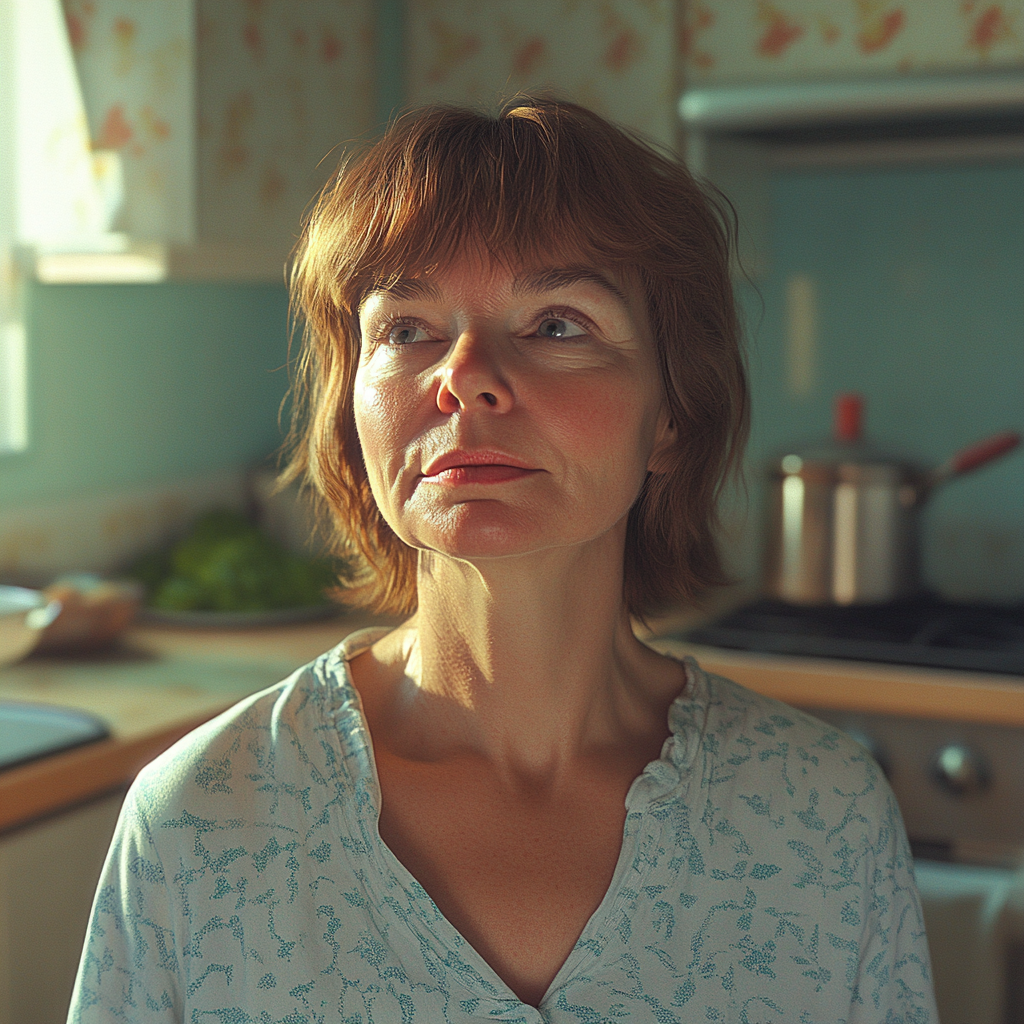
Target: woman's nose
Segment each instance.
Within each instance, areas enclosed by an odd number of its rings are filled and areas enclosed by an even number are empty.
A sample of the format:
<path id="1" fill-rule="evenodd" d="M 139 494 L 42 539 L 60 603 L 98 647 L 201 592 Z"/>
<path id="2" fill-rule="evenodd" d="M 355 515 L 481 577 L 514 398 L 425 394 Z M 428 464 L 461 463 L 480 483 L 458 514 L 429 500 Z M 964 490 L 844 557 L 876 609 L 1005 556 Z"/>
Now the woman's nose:
<path id="1" fill-rule="evenodd" d="M 467 331 L 458 337 L 443 367 L 437 395 L 437 407 L 446 414 L 468 410 L 474 407 L 486 407 L 498 412 L 508 411 L 513 403 L 512 391 L 501 370 L 493 344 L 476 332 Z"/>

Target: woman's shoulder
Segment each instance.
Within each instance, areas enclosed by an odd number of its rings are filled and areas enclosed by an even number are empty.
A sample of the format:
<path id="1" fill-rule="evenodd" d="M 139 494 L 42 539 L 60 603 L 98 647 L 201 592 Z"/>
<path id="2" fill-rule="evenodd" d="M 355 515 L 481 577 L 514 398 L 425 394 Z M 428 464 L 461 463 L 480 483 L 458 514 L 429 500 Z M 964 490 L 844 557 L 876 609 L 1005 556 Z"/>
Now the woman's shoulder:
<path id="1" fill-rule="evenodd" d="M 132 788 L 135 799 L 159 814 L 172 811 L 172 806 L 217 807 L 240 804 L 248 791 L 284 777 L 300 788 L 306 780 L 354 781 L 359 768 L 359 755 L 367 744 L 359 701 L 346 672 L 347 660 L 378 638 L 374 631 L 364 630 L 354 634 L 276 684 L 243 699 L 182 738 L 141 770 Z"/>
<path id="2" fill-rule="evenodd" d="M 785 893 L 802 905 L 806 894 L 817 891 L 842 919 L 844 903 L 869 890 L 885 894 L 893 906 L 914 902 L 912 861 L 899 806 L 882 770 L 866 750 L 839 729 L 807 713 L 703 670 L 690 660 L 688 693 L 673 706 L 675 746 L 687 751 L 688 763 L 679 765 L 680 784 L 670 810 L 683 846 L 692 840 L 700 861 L 714 877 L 744 879 L 744 885 Z"/>
<path id="3" fill-rule="evenodd" d="M 727 678 L 705 672 L 691 659 L 688 663 L 691 684 L 685 697 L 673 706 L 673 731 L 679 738 L 686 737 L 693 766 L 721 796 L 729 790 L 750 804 L 755 813 L 762 811 L 771 800 L 778 809 L 785 807 L 811 821 L 817 818 L 814 808 L 832 804 L 849 809 L 852 805 L 868 812 L 874 820 L 887 819 L 897 810 L 886 777 L 869 752 L 842 731 L 807 712 L 751 690 Z"/>
<path id="4" fill-rule="evenodd" d="M 811 748 L 821 751 L 821 756 L 858 757 L 866 753 L 862 747 L 836 727 L 819 719 L 811 713 L 750 689 L 728 678 L 704 671 L 694 659 L 687 659 L 690 681 L 682 703 L 691 705 L 686 711 L 686 718 L 692 718 L 695 713 L 703 718 L 703 732 L 715 745 L 739 743 L 750 751 L 787 751 L 795 745 L 802 749 Z"/>

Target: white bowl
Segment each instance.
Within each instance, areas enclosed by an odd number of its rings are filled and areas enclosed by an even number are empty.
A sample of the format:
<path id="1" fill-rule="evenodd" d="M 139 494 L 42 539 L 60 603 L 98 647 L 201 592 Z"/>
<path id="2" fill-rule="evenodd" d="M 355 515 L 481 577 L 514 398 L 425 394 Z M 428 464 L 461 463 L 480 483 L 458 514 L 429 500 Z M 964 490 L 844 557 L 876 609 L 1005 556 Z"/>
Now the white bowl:
<path id="1" fill-rule="evenodd" d="M 12 586 L 0 586 L 0 665 L 11 664 L 26 656 L 38 643 L 44 629 L 53 622 L 61 611 L 61 604 L 38 591 Z"/>

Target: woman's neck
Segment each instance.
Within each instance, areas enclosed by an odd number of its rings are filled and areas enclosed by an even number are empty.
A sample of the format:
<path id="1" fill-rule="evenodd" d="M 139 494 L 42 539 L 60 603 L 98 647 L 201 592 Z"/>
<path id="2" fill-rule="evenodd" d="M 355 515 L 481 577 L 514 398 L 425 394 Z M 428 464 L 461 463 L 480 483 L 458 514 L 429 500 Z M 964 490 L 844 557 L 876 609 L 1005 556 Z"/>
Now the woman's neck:
<path id="1" fill-rule="evenodd" d="M 681 667 L 649 650 L 634 637 L 622 596 L 622 539 L 613 531 L 589 544 L 569 549 L 557 548 L 522 557 L 465 562 L 429 553 L 420 554 L 419 610 L 398 642 L 404 664 L 402 694 L 391 706 L 396 724 L 414 728 L 422 757 L 443 756 L 446 749 L 470 749 L 513 777 L 551 781 L 585 757 L 665 730 L 665 708 L 684 685 Z"/>

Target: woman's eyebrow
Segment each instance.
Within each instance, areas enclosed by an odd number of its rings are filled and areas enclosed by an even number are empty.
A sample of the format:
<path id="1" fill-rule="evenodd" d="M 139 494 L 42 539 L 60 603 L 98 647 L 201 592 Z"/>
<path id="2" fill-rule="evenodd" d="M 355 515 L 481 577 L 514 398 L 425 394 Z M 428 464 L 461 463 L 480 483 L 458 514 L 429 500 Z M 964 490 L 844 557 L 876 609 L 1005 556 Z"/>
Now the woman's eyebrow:
<path id="1" fill-rule="evenodd" d="M 441 298 L 440 289 L 432 283 L 421 278 L 397 278 L 399 279 L 376 282 L 368 291 L 360 303 L 360 308 L 373 294 L 379 294 L 400 299 L 429 298 L 439 302 Z"/>
<path id="2" fill-rule="evenodd" d="M 588 268 L 568 268 L 552 268 L 530 273 L 517 277 L 513 284 L 513 293 L 553 291 L 560 288 L 579 283 L 589 283 L 598 286 L 616 298 L 624 305 L 628 306 L 628 301 L 621 289 L 598 271 Z"/>
<path id="3" fill-rule="evenodd" d="M 628 307 L 628 301 L 621 289 L 601 273 L 591 268 L 566 267 L 562 268 L 550 268 L 521 275 L 514 280 L 512 288 L 513 294 L 520 295 L 525 293 L 550 291 L 580 283 L 589 283 L 597 286 Z M 440 302 L 443 294 L 435 284 L 421 277 L 405 278 L 377 282 L 366 294 L 360 304 L 360 309 L 370 297 L 376 294 L 401 299 L 428 298 Z"/>

